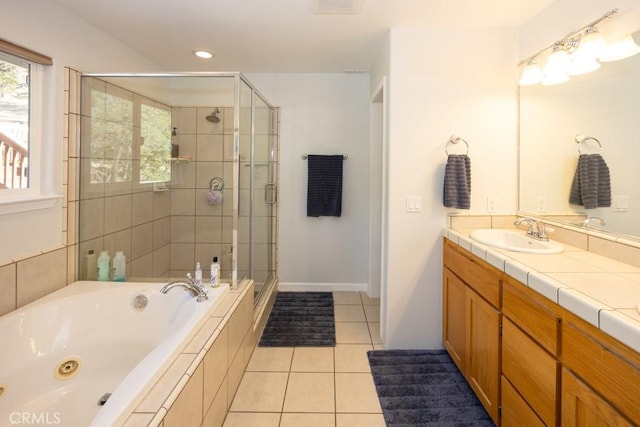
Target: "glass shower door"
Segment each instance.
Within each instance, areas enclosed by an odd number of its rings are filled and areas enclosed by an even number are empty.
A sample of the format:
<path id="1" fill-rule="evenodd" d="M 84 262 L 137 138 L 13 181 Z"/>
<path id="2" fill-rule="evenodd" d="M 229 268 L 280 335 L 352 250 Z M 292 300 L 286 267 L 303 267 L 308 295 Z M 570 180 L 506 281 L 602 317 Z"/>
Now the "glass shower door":
<path id="1" fill-rule="evenodd" d="M 273 137 L 274 110 L 267 105 L 261 98 L 254 93 L 253 112 L 254 123 L 253 132 L 253 163 L 251 168 L 252 172 L 252 190 L 251 194 L 253 210 L 252 222 L 251 226 L 253 239 L 251 247 L 252 259 L 252 277 L 255 281 L 255 290 L 257 295 L 273 276 L 274 264 L 274 238 L 276 199 L 277 195 L 275 167 L 276 154 L 276 148 Z"/>

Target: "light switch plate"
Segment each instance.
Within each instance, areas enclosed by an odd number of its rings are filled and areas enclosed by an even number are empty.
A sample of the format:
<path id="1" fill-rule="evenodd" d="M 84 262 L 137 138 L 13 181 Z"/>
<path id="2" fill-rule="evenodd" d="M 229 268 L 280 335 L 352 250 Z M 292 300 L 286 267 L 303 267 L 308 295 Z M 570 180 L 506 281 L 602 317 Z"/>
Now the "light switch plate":
<path id="1" fill-rule="evenodd" d="M 406 199 L 406 212 L 413 213 L 423 212 L 422 211 L 422 197 L 420 196 L 407 196 Z"/>

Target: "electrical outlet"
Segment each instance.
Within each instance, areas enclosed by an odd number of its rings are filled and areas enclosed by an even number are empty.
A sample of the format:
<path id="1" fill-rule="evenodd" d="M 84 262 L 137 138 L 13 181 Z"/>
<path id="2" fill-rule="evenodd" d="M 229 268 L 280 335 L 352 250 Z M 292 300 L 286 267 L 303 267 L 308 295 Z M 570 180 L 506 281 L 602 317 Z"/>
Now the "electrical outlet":
<path id="1" fill-rule="evenodd" d="M 539 196 L 537 197 L 536 206 L 536 210 L 539 212 L 545 212 L 546 210 L 546 197 L 544 196 Z"/>
<path id="2" fill-rule="evenodd" d="M 496 210 L 496 202 L 495 198 L 490 196 L 491 197 L 487 197 L 487 212 L 495 212 Z"/>

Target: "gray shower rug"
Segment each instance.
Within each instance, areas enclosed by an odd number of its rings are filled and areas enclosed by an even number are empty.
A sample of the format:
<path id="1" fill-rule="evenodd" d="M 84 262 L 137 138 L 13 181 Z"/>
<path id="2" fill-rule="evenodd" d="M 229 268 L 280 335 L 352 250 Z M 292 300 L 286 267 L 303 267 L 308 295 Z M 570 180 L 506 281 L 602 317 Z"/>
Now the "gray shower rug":
<path id="1" fill-rule="evenodd" d="M 304 346 L 309 347 L 336 346 L 333 296 L 331 292 L 278 292 L 271 312 L 259 343 L 263 347 L 283 347 Z"/>
<path id="2" fill-rule="evenodd" d="M 374 381 L 387 426 L 494 426 L 493 422 L 452 360 L 445 350 L 374 350 L 367 353 Z"/>

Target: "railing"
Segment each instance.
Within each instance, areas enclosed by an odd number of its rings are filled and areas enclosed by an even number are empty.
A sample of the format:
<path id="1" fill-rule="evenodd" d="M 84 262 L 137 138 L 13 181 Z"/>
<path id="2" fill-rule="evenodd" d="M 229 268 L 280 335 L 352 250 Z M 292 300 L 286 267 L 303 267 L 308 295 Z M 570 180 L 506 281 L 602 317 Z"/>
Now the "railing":
<path id="1" fill-rule="evenodd" d="M 28 156 L 28 150 L 24 148 L 8 136 L 0 132 L 0 189 L 14 189 L 27 187 L 28 182 L 27 178 Z"/>

